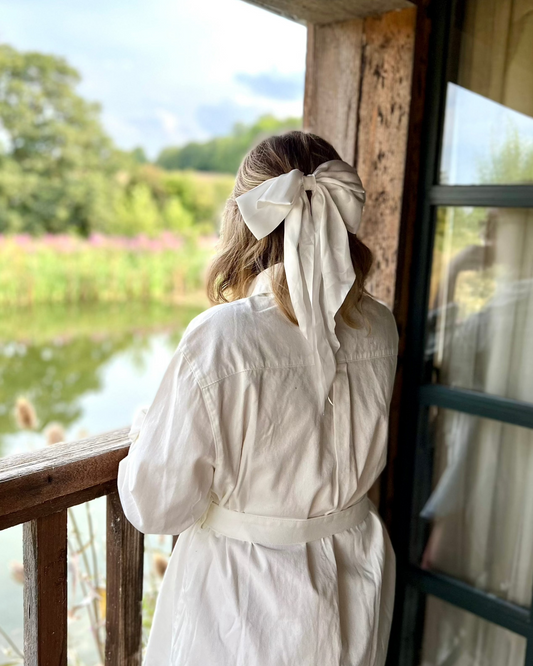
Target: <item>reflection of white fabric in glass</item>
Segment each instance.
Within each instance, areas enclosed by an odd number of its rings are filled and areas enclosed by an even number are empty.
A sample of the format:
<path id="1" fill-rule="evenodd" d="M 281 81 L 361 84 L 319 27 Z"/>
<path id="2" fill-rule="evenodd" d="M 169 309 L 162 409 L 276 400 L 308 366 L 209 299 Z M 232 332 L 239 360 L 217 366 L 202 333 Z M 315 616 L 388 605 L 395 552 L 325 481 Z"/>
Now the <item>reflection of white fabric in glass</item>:
<path id="1" fill-rule="evenodd" d="M 533 576 L 533 430 L 451 411 L 440 410 L 435 427 L 435 475 L 439 480 L 421 515 L 435 520 L 426 555 L 426 564 L 518 604 L 530 605 Z M 498 268 L 495 293 L 480 312 L 471 315 L 445 334 L 446 345 L 440 379 L 443 384 L 463 387 L 526 402 L 533 402 L 533 211 L 525 209 L 497 209 L 494 230 L 494 262 Z M 525 644 L 521 638 L 446 604 L 431 604 L 426 617 L 423 665 L 428 666 L 445 665 L 522 666 Z M 433 339 L 427 355 L 437 347 Z M 454 310 L 452 299 L 444 308 Z"/>

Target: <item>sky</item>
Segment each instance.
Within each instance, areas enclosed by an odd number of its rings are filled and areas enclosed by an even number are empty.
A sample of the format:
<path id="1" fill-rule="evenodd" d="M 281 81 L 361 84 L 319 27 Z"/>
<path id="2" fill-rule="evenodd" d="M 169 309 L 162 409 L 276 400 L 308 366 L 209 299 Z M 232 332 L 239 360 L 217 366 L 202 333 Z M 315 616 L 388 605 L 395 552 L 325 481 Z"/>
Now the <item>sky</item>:
<path id="1" fill-rule="evenodd" d="M 279 118 L 302 115 L 306 48 L 306 30 L 303 26 L 239 0 L 0 0 L 0 41 L 21 50 L 33 50 L 62 56 L 81 73 L 82 81 L 77 90 L 85 99 L 102 103 L 102 122 L 120 148 L 143 147 L 150 158 L 154 158 L 163 147 L 201 140 L 228 133 L 236 121 L 251 123 L 263 113 L 272 113 Z"/>
<path id="2" fill-rule="evenodd" d="M 518 133 L 524 152 L 533 149 L 533 117 L 518 112 L 450 82 L 447 87 L 446 106 L 446 119 L 444 131 L 441 167 L 442 182 L 448 184 L 467 185 L 480 183 L 479 164 L 490 165 L 493 152 L 497 152 L 507 138 L 509 130 L 514 129 Z"/>

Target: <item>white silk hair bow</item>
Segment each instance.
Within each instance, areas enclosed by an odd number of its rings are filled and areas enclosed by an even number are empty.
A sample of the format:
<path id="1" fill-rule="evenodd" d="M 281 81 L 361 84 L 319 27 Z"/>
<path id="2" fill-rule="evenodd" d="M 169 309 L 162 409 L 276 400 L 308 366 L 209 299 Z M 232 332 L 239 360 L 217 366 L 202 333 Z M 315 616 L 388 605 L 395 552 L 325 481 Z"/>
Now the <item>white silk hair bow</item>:
<path id="1" fill-rule="evenodd" d="M 356 278 L 351 259 L 347 230 L 357 233 L 365 200 L 365 191 L 355 168 L 340 159 L 323 162 L 311 175 L 304 175 L 298 168 L 270 179 L 237 197 L 236 201 L 245 222 L 256 238 L 260 239 L 272 232 L 284 219 L 284 264 L 290 297 L 301 332 L 311 345 L 315 357 L 318 379 L 320 412 L 324 414 L 325 403 L 336 373 L 335 355 L 340 346 L 335 331 L 335 316 Z M 306 190 L 312 190 L 311 201 L 307 198 Z"/>

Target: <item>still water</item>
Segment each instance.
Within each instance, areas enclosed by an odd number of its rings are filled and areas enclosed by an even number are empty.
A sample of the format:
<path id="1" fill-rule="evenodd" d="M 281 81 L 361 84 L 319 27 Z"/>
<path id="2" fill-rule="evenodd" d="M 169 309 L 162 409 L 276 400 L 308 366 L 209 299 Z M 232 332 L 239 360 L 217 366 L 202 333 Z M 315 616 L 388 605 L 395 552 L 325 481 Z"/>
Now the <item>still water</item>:
<path id="1" fill-rule="evenodd" d="M 49 307 L 20 312 L 4 312 L 0 321 L 0 457 L 46 447 L 46 427 L 54 422 L 64 429 L 66 442 L 129 425 L 137 406 L 148 406 L 153 398 L 172 355 L 188 322 L 208 306 L 202 301 L 200 305 L 172 306 L 131 304 L 69 308 Z M 69 516 L 69 665 L 94 665 L 102 663 L 97 637 L 103 642 L 104 624 L 96 633 L 92 630 L 105 615 L 105 498 L 99 498 L 88 504 L 75 507 Z M 0 532 L 0 665 L 22 663 L 22 590 L 20 566 L 22 562 L 22 525 Z M 161 578 L 161 565 L 171 552 L 171 537 L 150 536 L 145 539 L 145 594 L 143 619 L 145 640 L 148 633 L 155 594 Z M 37 420 L 35 429 L 21 429 L 14 416 L 15 401 L 24 396 L 34 407 Z M 98 596 L 91 592 L 95 588 L 101 590 Z M 159 574 L 154 559 L 159 557 Z"/>

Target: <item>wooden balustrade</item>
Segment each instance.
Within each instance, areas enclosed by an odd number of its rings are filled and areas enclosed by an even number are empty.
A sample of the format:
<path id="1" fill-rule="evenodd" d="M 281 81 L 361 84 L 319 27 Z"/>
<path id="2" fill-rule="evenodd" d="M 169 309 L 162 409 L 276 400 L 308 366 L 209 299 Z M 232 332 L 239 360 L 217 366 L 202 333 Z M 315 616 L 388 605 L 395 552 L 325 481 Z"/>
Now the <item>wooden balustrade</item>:
<path id="1" fill-rule="evenodd" d="M 140 666 L 142 654 L 142 596 L 144 536 L 128 522 L 122 510 L 116 484 L 118 465 L 129 450 L 128 427 L 71 443 L 60 443 L 35 452 L 20 454 L 0 459 L 0 530 L 23 523 L 24 603 L 24 662 L 26 666 L 67 666 L 67 508 L 107 495 L 107 548 L 105 665 L 110 666 Z"/>

